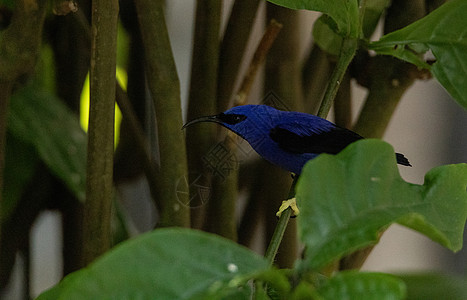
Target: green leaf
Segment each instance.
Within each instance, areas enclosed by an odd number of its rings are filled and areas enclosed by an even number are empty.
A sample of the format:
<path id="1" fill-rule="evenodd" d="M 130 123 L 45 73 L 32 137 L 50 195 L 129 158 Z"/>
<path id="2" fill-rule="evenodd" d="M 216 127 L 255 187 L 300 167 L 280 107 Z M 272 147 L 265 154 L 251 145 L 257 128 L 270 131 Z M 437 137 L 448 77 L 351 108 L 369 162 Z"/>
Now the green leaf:
<path id="1" fill-rule="evenodd" d="M 78 118 L 55 96 L 42 90 L 35 85 L 31 84 L 19 90 L 11 97 L 8 122 L 9 133 L 19 140 L 33 146 L 40 157 L 55 175 L 63 181 L 79 200 L 84 201 L 85 195 L 86 146 L 86 136 L 79 124 Z"/>
<path id="2" fill-rule="evenodd" d="M 356 271 L 347 271 L 343 272 L 339 272 L 334 276 L 323 286 L 319 288 L 317 292 L 322 297 L 319 299 L 331 299 L 329 300 L 340 299 L 379 300 L 385 299 L 390 300 L 401 299 L 405 299 L 406 290 L 404 282 L 398 278 L 389 274 L 360 272 Z"/>
<path id="3" fill-rule="evenodd" d="M 320 0 L 268 0 L 269 2 L 292 9 L 302 9 L 322 12 L 332 18 L 337 25 L 338 30 L 337 31 L 341 36 L 351 38 L 358 38 L 360 35 L 358 0 L 336 0 L 332 1 Z"/>
<path id="4" fill-rule="evenodd" d="M 406 274 L 397 276 L 404 281 L 407 287 L 407 299 L 414 300 L 436 300 L 440 299 L 459 300 L 463 300 L 467 299 L 467 278 L 453 275 L 430 273 L 424 274 Z"/>
<path id="5" fill-rule="evenodd" d="M 383 13 L 391 3 L 391 0 L 365 0 L 365 9 L 363 22 L 362 26 L 363 36 L 368 39 L 373 33 L 380 20 L 381 16 Z"/>
<path id="6" fill-rule="evenodd" d="M 432 73 L 451 95 L 454 98 L 465 108 L 467 108 L 467 20 L 467 1 L 463 0 L 452 0 L 447 2 L 437 9 L 425 17 L 397 31 L 388 34 L 384 36 L 379 40 L 370 44 L 370 49 L 375 50 L 379 54 L 392 55 L 421 67 L 430 69 Z M 437 61 L 431 67 L 419 56 L 415 53 L 424 54 L 430 48 Z"/>
<path id="7" fill-rule="evenodd" d="M 467 216 L 467 164 L 462 164 L 443 166 L 431 170 L 425 177 L 424 185 L 409 184 L 400 177 L 396 164 L 394 152 L 390 145 L 380 140 L 365 139 L 354 143 L 337 155 L 321 155 L 306 164 L 297 184 L 296 195 L 298 204 L 301 211 L 298 222 L 300 237 L 307 247 L 306 266 L 318 269 L 339 258 L 378 241 L 380 231 L 391 224 L 397 222 L 419 231 L 453 251 L 461 250 L 462 246 L 462 235 Z"/>
<path id="8" fill-rule="evenodd" d="M 332 20 L 327 15 L 323 15 L 318 18 L 315 22 L 312 30 L 315 43 L 324 51 L 332 55 L 338 56 L 342 43 L 343 38 L 333 30 L 334 25 Z"/>
<path id="9" fill-rule="evenodd" d="M 168 228 L 156 230 L 121 244 L 100 258 L 89 266 L 68 276 L 55 287 L 39 296 L 38 300 L 51 299 L 205 299 L 219 299 L 226 296 L 234 295 L 236 299 L 248 299 L 251 290 L 245 283 L 256 275 L 269 270 L 269 264 L 264 258 L 243 247 L 238 245 L 231 241 L 209 233 L 181 228 Z"/>
<path id="10" fill-rule="evenodd" d="M 313 38 L 315 43 L 323 50 L 332 55 L 339 55 L 343 37 L 338 32 L 337 26 L 333 19 L 326 15 L 321 15 L 315 22 L 313 26 Z M 362 28 L 364 38 L 369 38 L 374 31 L 384 10 L 390 5 L 390 0 L 367 0 L 365 3 L 365 11 Z"/>

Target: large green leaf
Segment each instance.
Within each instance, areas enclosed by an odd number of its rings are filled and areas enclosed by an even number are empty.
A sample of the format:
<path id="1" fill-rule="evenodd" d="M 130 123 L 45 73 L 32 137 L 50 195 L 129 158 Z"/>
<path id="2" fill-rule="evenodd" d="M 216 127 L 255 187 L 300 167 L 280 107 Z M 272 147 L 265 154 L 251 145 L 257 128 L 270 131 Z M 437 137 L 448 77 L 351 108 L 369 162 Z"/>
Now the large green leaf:
<path id="1" fill-rule="evenodd" d="M 354 143 L 337 155 L 321 155 L 306 164 L 297 185 L 296 196 L 301 213 L 298 221 L 300 236 L 307 247 L 307 267 L 320 268 L 337 259 L 358 249 L 377 242 L 380 231 L 395 221 L 419 231 L 448 248 L 455 251 L 462 249 L 462 235 L 467 215 L 467 164 L 442 166 L 431 170 L 425 177 L 424 185 L 409 184 L 399 176 L 392 147 L 383 141 L 366 139 Z"/>
<path id="2" fill-rule="evenodd" d="M 459 300 L 463 300 L 467 299 L 467 277 L 456 276 L 454 275 L 431 273 L 420 273 L 416 274 L 406 274 L 397 276 L 404 281 L 407 287 L 407 299 L 412 300 L 436 300 L 440 299 Z"/>
<path id="3" fill-rule="evenodd" d="M 329 300 L 340 299 L 379 300 L 387 299 L 388 300 L 405 299 L 406 289 L 403 281 L 393 275 L 378 273 L 370 273 L 354 271 L 348 271 L 344 272 L 339 272 L 334 276 L 323 286 L 318 289 L 319 299 Z"/>
<path id="4" fill-rule="evenodd" d="M 465 108 L 467 107 L 467 1 L 463 0 L 451 0 L 446 3 L 425 17 L 404 28 L 386 35 L 379 40 L 370 44 L 370 48 L 381 54 L 386 54 L 391 55 L 415 64 L 420 67 L 429 68 L 433 74 L 452 96 Z M 422 58 L 414 53 L 425 53 L 430 48 L 437 61 L 431 66 L 424 62 Z"/>
<path id="5" fill-rule="evenodd" d="M 38 86 L 31 84 L 19 90 L 12 95 L 10 103 L 8 126 L 9 133 L 18 139 L 34 147 L 40 157 L 55 175 L 63 181 L 79 200 L 84 201 L 85 195 L 86 142 L 86 136 L 79 124 L 78 118 L 54 95 L 41 90 Z"/>
<path id="6" fill-rule="evenodd" d="M 292 9 L 302 9 L 322 12 L 332 18 L 337 25 L 337 31 L 342 37 L 357 38 L 360 36 L 358 0 L 336 0 L 332 1 L 320 0 L 268 0 L 269 2 Z"/>
<path id="7" fill-rule="evenodd" d="M 262 272 L 269 273 L 270 278 L 269 264 L 264 258 L 243 247 L 238 245 L 231 241 L 214 235 L 199 231 L 177 228 L 156 230 L 121 244 L 89 266 L 68 276 L 55 287 L 39 296 L 38 300 L 51 299 L 218 299 L 222 297 L 235 295 L 235 299 L 248 299 L 248 286 L 243 285 L 247 280 Z"/>

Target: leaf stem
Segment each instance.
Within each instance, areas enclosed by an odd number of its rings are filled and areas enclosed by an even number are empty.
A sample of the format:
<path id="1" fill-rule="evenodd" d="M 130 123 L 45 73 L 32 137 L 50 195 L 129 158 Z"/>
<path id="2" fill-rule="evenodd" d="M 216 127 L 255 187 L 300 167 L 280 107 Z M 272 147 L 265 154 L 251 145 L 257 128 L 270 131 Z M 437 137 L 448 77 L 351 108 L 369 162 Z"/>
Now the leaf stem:
<path id="1" fill-rule="evenodd" d="M 326 118 L 328 114 L 343 78 L 346 71 L 356 52 L 358 44 L 356 39 L 350 38 L 343 38 L 342 44 L 340 52 L 336 66 L 332 74 L 328 85 L 322 102 L 317 115 L 322 118 Z"/>

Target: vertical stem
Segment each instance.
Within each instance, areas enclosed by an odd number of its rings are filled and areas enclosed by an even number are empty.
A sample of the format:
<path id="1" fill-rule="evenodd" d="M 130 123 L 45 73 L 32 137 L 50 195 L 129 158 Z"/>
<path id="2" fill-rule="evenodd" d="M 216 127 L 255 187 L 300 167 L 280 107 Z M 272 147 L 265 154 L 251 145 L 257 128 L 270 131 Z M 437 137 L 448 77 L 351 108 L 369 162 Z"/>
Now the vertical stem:
<path id="1" fill-rule="evenodd" d="M 368 68 L 369 80 L 369 93 L 356 124 L 353 129 L 360 134 L 366 137 L 380 138 L 382 137 L 397 106 L 403 94 L 415 80 L 417 72 L 415 66 L 399 60 L 386 56 L 377 56 L 371 60 Z M 401 28 L 410 24 L 424 16 L 426 12 L 425 1 L 421 0 L 410 1 L 394 0 L 387 12 L 385 19 L 384 32 L 387 33 Z M 373 245 L 359 250 L 341 259 L 339 267 L 340 270 L 353 269 L 357 269 L 361 267 L 373 248 Z"/>
<path id="2" fill-rule="evenodd" d="M 160 214 L 160 225 L 165 226 L 190 226 L 190 214 L 188 193 L 184 190 L 179 190 L 181 184 L 186 182 L 187 170 L 187 164 L 185 140 L 183 135 L 180 96 L 180 86 L 166 26 L 162 0 L 134 0 L 140 26 L 146 61 L 146 71 L 149 89 L 155 106 L 158 133 L 160 154 L 160 176 L 158 185 L 160 189 L 160 200 L 162 207 Z"/>
<path id="3" fill-rule="evenodd" d="M 3 196 L 4 169 L 5 165 L 6 139 L 7 123 L 9 98 L 11 93 L 12 81 L 0 82 L 0 207 L 2 206 Z M 0 241 L 2 241 L 2 237 L 1 233 L 3 220 L 1 212 L 0 213 Z M 1 243 L 0 246 L 1 249 Z"/>
<path id="4" fill-rule="evenodd" d="M 219 34 L 220 28 L 222 2 L 217 0 L 197 0 L 196 19 L 193 50 L 189 100 L 188 107 L 188 121 L 203 115 L 214 115 L 217 111 L 217 105 L 216 100 L 219 57 L 220 38 Z M 210 124 L 204 124 L 199 126 L 188 127 L 186 130 L 186 136 L 189 174 L 188 185 L 195 184 L 210 188 L 211 186 L 211 176 L 204 166 L 203 158 L 215 144 L 216 128 Z M 200 228 L 204 219 L 205 199 L 198 195 L 197 189 L 190 192 L 190 203 L 193 208 L 191 216 L 192 227 Z"/>
<path id="5" fill-rule="evenodd" d="M 116 82 L 116 101 L 122 113 L 123 118 L 126 120 L 126 125 L 132 136 L 133 147 L 132 150 L 138 153 L 142 162 L 145 175 L 148 182 L 150 192 L 153 199 L 155 207 L 161 211 L 160 203 L 156 201 L 159 197 L 159 191 L 156 178 L 160 176 L 152 157 L 150 150 L 149 142 L 147 139 L 142 126 L 132 105 L 128 96 L 119 84 Z"/>
<path id="6" fill-rule="evenodd" d="M 0 206 L 2 202 L 3 190 L 3 172 L 5 164 L 6 136 L 8 109 L 9 99 L 11 94 L 12 82 L 9 81 L 5 82 L 0 82 Z"/>
<path id="7" fill-rule="evenodd" d="M 224 111 L 230 106 L 230 102 L 233 92 L 235 83 L 250 34 L 253 27 L 260 0 L 235 0 L 220 47 L 219 57 L 217 93 L 217 111 Z M 224 179 L 218 176 L 213 178 L 213 186 L 211 199 L 215 199 L 221 203 L 223 203 L 224 209 L 221 209 L 222 205 L 210 204 L 208 208 L 208 218 L 210 219 L 206 225 L 206 230 L 216 232 L 219 230 L 216 225 L 218 218 L 217 213 L 218 209 L 230 218 L 232 218 L 235 209 L 235 205 L 238 194 L 237 188 L 238 184 L 238 175 L 236 170 L 232 170 L 231 174 Z M 230 222 L 226 224 L 230 228 L 226 228 L 221 234 L 235 240 L 237 239 L 236 224 Z"/>
<path id="8" fill-rule="evenodd" d="M 88 264 L 109 249 L 111 244 L 111 209 L 113 185 L 114 122 L 115 84 L 118 7 L 118 0 L 97 0 L 92 2 L 92 31 L 90 82 L 90 102 L 87 161 L 86 201 L 84 205 L 84 213 L 83 234 L 84 244 L 82 257 L 84 264 Z"/>
<path id="9" fill-rule="evenodd" d="M 302 24 L 298 11 L 284 8 L 267 2 L 267 20 L 274 19 L 284 25 L 282 29 L 270 51 L 266 61 L 265 74 L 265 93 L 272 91 L 277 97 L 272 99 L 272 104 L 293 111 L 303 111 L 303 98 L 301 80 L 301 61 L 300 50 L 302 43 L 300 32 Z M 264 161 L 260 167 L 260 175 L 268 179 L 262 181 L 264 185 L 255 187 L 263 192 L 255 199 L 250 200 L 260 201 L 265 214 L 265 222 L 266 242 L 273 241 L 282 220 L 278 222 L 275 214 L 281 203 L 285 198 L 290 188 L 290 174 Z M 286 217 L 282 241 L 275 261 L 279 267 L 292 267 L 296 257 L 298 247 L 295 222 L 289 222 Z"/>
<path id="10" fill-rule="evenodd" d="M 351 83 L 351 78 L 349 72 L 346 72 L 343 78 L 339 89 L 336 95 L 334 103 L 334 109 L 335 123 L 339 126 L 347 128 L 351 128 L 352 124 L 352 106 Z"/>
<path id="11" fill-rule="evenodd" d="M 238 169 L 233 168 L 225 178 L 220 179 L 218 176 L 214 178 L 213 198 L 215 202 L 210 204 L 208 208 L 208 221 L 205 227 L 207 231 L 213 232 L 233 240 L 237 240 L 237 226 L 235 218 L 235 208 L 237 196 L 238 182 Z M 235 105 L 242 105 L 246 104 L 246 100 L 252 83 L 257 74 L 259 67 L 264 61 L 269 50 L 282 26 L 282 25 L 272 20 L 257 47 L 254 55 L 249 65 L 247 73 L 243 79 L 240 89 L 235 98 Z M 236 140 L 239 137 L 229 132 L 224 142 L 225 149 L 232 153 L 237 149 Z"/>
<path id="12" fill-rule="evenodd" d="M 266 58 L 267 54 L 277 37 L 283 25 L 276 21 L 277 20 L 272 19 L 267 27 L 265 32 L 255 52 L 251 61 L 248 69 L 244 77 L 238 92 L 237 92 L 234 100 L 234 106 L 245 105 L 247 101 L 247 97 L 249 94 L 255 78 L 259 68 L 263 63 Z"/>
<path id="13" fill-rule="evenodd" d="M 345 73 L 356 52 L 357 48 L 357 40 L 350 38 L 344 38 L 342 42 L 341 48 L 337 63 L 335 68 L 332 74 L 322 102 L 317 115 L 322 118 L 326 118 L 332 105 L 334 99 L 336 95 Z"/>
<path id="14" fill-rule="evenodd" d="M 334 65 L 330 60 L 325 52 L 315 44 L 314 44 L 303 66 L 302 72 L 302 76 L 304 100 L 304 112 L 312 114 L 316 114 L 319 108 L 322 99 Z"/>
<path id="15" fill-rule="evenodd" d="M 219 60 L 219 76 L 217 92 L 218 107 L 218 111 L 224 111 L 229 107 L 230 100 L 233 95 L 234 86 L 249 37 L 253 25 L 260 1 L 258 0 L 236 0 L 232 8 L 231 14 L 225 32 L 224 37 L 221 44 Z"/>
<path id="16" fill-rule="evenodd" d="M 293 210 L 289 207 L 282 213 L 280 217 L 272 237 L 267 249 L 265 253 L 265 257 L 269 262 L 271 266 L 274 262 L 274 260 L 280 245 L 289 221 Z M 299 176 L 295 176 L 294 180 L 291 186 L 288 197 L 289 199 L 295 197 L 295 187 Z"/>
<path id="17" fill-rule="evenodd" d="M 366 100 L 354 129 L 358 133 L 368 138 L 380 138 L 382 137 L 397 106 L 402 96 L 405 92 L 413 83 L 417 76 L 416 67 L 408 63 L 386 56 L 376 56 L 370 63 L 368 72 L 371 74 L 368 87 L 369 93 Z M 417 0 L 409 2 L 401 0 L 394 0 L 388 10 L 385 18 L 384 33 L 392 32 L 410 24 L 423 17 L 426 13 L 425 1 L 421 0 Z"/>
<path id="18" fill-rule="evenodd" d="M 393 114 L 406 90 L 415 82 L 416 67 L 407 63 L 402 61 L 398 61 L 393 58 L 385 56 L 376 56 L 371 63 L 370 70 L 372 75 L 369 86 L 369 92 L 362 109 L 359 117 L 353 129 L 361 135 L 367 138 L 382 138 L 388 126 Z"/>
<path id="19" fill-rule="evenodd" d="M 232 165 L 230 170 L 221 174 L 216 174 L 213 178 L 212 201 L 209 202 L 207 209 L 206 221 L 204 227 L 205 230 L 235 241 L 237 240 L 237 227 L 235 215 L 235 210 L 237 202 L 238 192 L 238 173 L 235 165 Z M 236 143 L 235 143 L 237 136 L 230 132 L 228 132 L 222 144 L 228 152 L 228 155 L 235 155 Z"/>

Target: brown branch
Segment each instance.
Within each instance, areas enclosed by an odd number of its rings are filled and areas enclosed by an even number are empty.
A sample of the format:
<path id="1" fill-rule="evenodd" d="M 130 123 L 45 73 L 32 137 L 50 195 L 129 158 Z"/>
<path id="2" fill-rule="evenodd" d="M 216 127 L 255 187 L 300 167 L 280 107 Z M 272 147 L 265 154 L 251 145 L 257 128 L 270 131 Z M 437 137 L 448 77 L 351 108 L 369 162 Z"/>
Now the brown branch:
<path id="1" fill-rule="evenodd" d="M 84 243 L 82 258 L 85 266 L 110 248 L 111 242 L 111 207 L 113 196 L 113 169 L 114 135 L 115 86 L 117 35 L 118 1 L 97 0 L 92 2 L 92 31 L 90 81 L 90 103 L 87 158 L 86 201 L 84 205 L 83 237 Z"/>
<path id="2" fill-rule="evenodd" d="M 247 96 L 250 91 L 259 68 L 263 63 L 266 58 L 268 52 L 271 47 L 276 39 L 278 34 L 282 28 L 282 24 L 273 19 L 270 22 L 258 46 L 250 63 L 246 74 L 243 79 L 242 83 L 235 97 L 234 102 L 234 106 L 242 105 L 246 104 Z"/>
<path id="3" fill-rule="evenodd" d="M 218 103 L 217 107 L 218 111 L 224 111 L 229 107 L 231 98 L 233 95 L 234 85 L 237 78 L 250 33 L 253 26 L 260 1 L 258 0 L 236 0 L 233 6 L 223 39 L 221 45 L 219 60 L 219 70 L 217 94 L 217 99 Z"/>

